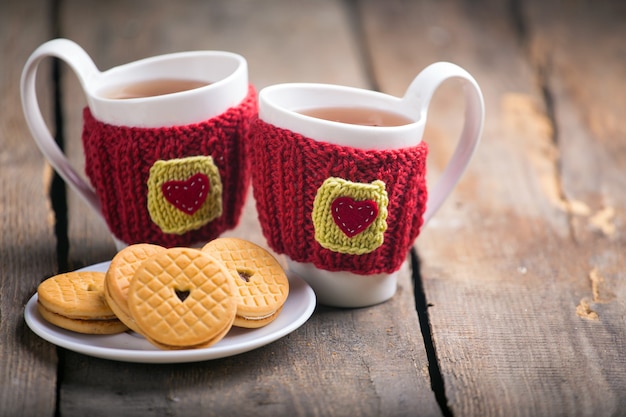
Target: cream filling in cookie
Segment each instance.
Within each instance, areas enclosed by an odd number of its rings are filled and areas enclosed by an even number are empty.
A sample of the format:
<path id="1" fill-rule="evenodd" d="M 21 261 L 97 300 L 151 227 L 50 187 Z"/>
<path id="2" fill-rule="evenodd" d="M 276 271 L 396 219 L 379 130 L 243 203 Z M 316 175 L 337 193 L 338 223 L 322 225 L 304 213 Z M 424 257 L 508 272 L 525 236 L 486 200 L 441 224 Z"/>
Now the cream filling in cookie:
<path id="1" fill-rule="evenodd" d="M 263 316 L 250 317 L 246 316 L 238 315 L 238 317 L 240 317 L 246 320 L 262 320 L 268 318 L 272 316 L 276 313 L 277 310 L 274 310 L 274 311 L 270 313 Z"/>

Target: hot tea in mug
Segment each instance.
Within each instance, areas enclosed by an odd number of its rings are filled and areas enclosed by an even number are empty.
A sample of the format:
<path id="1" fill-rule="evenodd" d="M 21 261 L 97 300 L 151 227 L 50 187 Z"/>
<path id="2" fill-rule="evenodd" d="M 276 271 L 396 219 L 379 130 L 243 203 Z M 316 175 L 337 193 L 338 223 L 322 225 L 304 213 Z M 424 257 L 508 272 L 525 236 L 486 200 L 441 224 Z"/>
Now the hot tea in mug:
<path id="1" fill-rule="evenodd" d="M 322 107 L 303 110 L 300 111 L 301 114 L 321 119 L 343 123 L 367 126 L 379 126 L 383 127 L 396 126 L 400 126 L 412 123 L 412 120 L 402 115 L 395 113 L 379 109 L 358 107 Z"/>
<path id="2" fill-rule="evenodd" d="M 206 86 L 211 83 L 199 80 L 175 79 L 156 79 L 132 83 L 114 87 L 99 93 L 104 97 L 112 99 L 129 99 L 151 97 L 182 92 Z"/>

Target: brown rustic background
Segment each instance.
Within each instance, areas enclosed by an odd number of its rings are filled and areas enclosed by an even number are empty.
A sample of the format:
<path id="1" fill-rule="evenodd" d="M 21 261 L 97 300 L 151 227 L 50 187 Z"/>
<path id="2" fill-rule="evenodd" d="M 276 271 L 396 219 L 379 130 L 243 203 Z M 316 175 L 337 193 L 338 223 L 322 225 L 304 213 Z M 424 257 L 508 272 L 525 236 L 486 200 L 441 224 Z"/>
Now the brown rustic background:
<path id="1" fill-rule="evenodd" d="M 626 416 L 626 237 L 626 3 L 620 1 L 466 0 L 323 0 L 315 1 L 261 0 L 185 1 L 0 0 L 0 415 L 67 416 L 132 415 L 453 416 Z M 461 183 L 416 242 L 393 300 L 373 308 L 345 310 L 319 306 L 310 321 L 292 334 L 266 347 L 227 359 L 182 365 L 127 364 L 92 358 L 61 349 L 38 338 L 23 322 L 23 307 L 42 280 L 56 273 L 111 259 L 115 250 L 102 221 L 54 176 L 32 140 L 21 113 L 18 77 L 29 54 L 40 44 L 54 37 L 68 37 L 83 46 L 101 70 L 155 54 L 194 49 L 220 49 L 238 52 L 248 59 L 251 81 L 259 89 L 271 84 L 293 81 L 325 82 L 368 88 L 400 96 L 416 74 L 431 61 L 452 60 L 472 73 L 484 91 L 487 115 L 482 142 Z M 49 62 L 41 69 L 39 97 L 49 124 L 77 168 L 82 171 L 81 110 L 85 102 L 75 77 L 64 64 Z M 430 147 L 429 180 L 434 183 L 450 155 L 462 123 L 463 100 L 454 82 L 438 90 L 430 112 L 426 137 Z M 231 233 L 264 244 L 251 199 L 240 227 Z"/>

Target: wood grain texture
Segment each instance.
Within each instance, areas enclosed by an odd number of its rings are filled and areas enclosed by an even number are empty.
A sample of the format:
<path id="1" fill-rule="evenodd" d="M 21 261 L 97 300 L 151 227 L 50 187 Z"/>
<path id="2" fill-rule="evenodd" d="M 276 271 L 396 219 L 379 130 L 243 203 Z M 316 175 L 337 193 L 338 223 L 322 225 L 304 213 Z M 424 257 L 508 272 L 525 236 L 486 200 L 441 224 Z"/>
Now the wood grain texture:
<path id="1" fill-rule="evenodd" d="M 414 74 L 406 73 L 411 67 L 417 70 L 435 60 L 449 60 L 460 64 L 476 77 L 485 95 L 487 117 L 482 143 L 463 180 L 417 241 L 432 333 L 452 415 L 474 416 L 507 415 L 619 415 L 626 403 L 625 342 L 623 195 L 624 150 L 623 121 L 615 115 L 624 113 L 623 96 L 614 94 L 623 78 L 623 28 L 623 13 L 616 7 L 606 10 L 586 2 L 531 2 L 506 3 L 487 1 L 471 3 L 459 1 L 410 3 L 398 1 L 382 4 L 372 1 L 365 4 L 367 38 L 373 51 L 373 67 L 381 90 L 401 94 Z M 432 106 L 426 138 L 431 147 L 431 173 L 435 179 L 443 166 L 458 134 L 462 104 L 453 87 L 443 86 Z"/>
<path id="2" fill-rule="evenodd" d="M 70 0 L 44 5 L 30 0 L 0 3 L 0 43 L 4 57 L 0 69 L 0 231 L 0 415 L 265 415 L 324 416 L 328 415 L 581 416 L 623 415 L 626 408 L 625 258 L 626 176 L 626 96 L 621 93 L 626 75 L 626 9 L 619 1 L 481 1 L 327 0 L 317 2 L 278 0 L 105 2 Z M 19 74 L 30 51 L 53 35 L 53 26 L 85 48 L 101 70 L 150 55 L 193 49 L 223 49 L 241 53 L 248 59 L 250 78 L 257 88 L 280 82 L 313 81 L 372 88 L 400 96 L 418 72 L 431 62 L 449 59 L 470 71 L 484 90 L 487 114 L 482 143 L 462 180 L 416 242 L 432 346 L 425 347 L 416 315 L 409 266 L 402 271 L 398 293 L 391 301 L 371 308 L 347 310 L 318 307 L 310 321 L 288 336 L 258 350 L 222 360 L 176 365 L 129 364 L 97 359 L 59 349 L 40 339 L 23 324 L 23 307 L 40 281 L 58 271 L 53 213 L 47 196 L 52 174 L 25 127 L 19 103 Z M 430 147 L 429 184 L 434 185 L 447 162 L 461 128 L 463 103 L 457 82 L 447 82 L 432 101 L 425 138 Z M 72 269 L 111 258 L 114 249 L 105 224 L 69 189 L 67 268 Z M 82 172 L 81 111 L 85 103 L 74 75 L 62 65 L 62 131 L 70 161 Z M 240 227 L 226 234 L 265 244 L 250 197 Z M 50 125 L 55 131 L 49 61 L 41 71 L 41 102 Z M 430 371 L 439 371 L 443 386 L 433 387 L 447 402 L 440 411 L 431 387 Z M 429 367 L 425 348 L 435 350 L 438 367 Z M 53 21 L 52 4 L 61 5 L 58 21 Z"/>
<path id="3" fill-rule="evenodd" d="M 406 416 L 418 409 L 423 416 L 439 416 L 440 412 L 431 389 L 425 350 L 416 314 L 409 268 L 405 266 L 401 275 L 398 293 L 391 302 L 368 309 L 344 310 L 318 307 L 310 321 L 289 336 L 261 349 L 231 358 L 193 364 L 159 366 L 121 363 L 95 359 L 64 351 L 59 410 L 63 416 L 82 416 L 97 410 L 107 415 L 193 415 Z M 240 53 L 248 59 L 251 82 L 259 89 L 270 84 L 293 81 L 327 82 L 369 88 L 369 80 L 361 62 L 348 11 L 341 1 L 295 2 L 276 0 L 263 2 L 233 1 L 136 2 L 112 5 L 99 2 L 68 1 L 62 3 L 62 36 L 73 39 L 87 50 L 101 70 L 133 60 L 156 54 L 194 49 L 223 49 Z M 70 192 L 69 211 L 70 266 L 78 267 L 110 258 L 112 249 L 106 229 L 87 207 Z M 69 71 L 64 78 L 64 114 L 69 156 L 78 168 L 82 163 L 80 135 L 82 101 L 79 85 Z M 227 233 L 265 245 L 256 216 L 254 201 L 249 198 L 240 227 Z"/>
<path id="4" fill-rule="evenodd" d="M 50 35 L 51 27 L 48 20 L 49 9 L 33 1 L 14 3 L 0 2 L 0 50 L 3 58 L 0 67 L 0 236 L 0 415 L 53 416 L 55 408 L 55 388 L 57 361 L 55 348 L 38 337 L 26 326 L 23 315 L 24 306 L 42 280 L 56 271 L 54 222 L 47 196 L 51 173 L 30 135 L 25 123 L 20 102 L 19 82 L 22 68 L 31 52 Z M 51 120 L 52 108 L 50 98 L 51 66 L 43 65 L 40 69 L 41 90 L 39 96 L 43 113 L 47 120 Z M 27 395 L 36 392 L 37 396 Z"/>

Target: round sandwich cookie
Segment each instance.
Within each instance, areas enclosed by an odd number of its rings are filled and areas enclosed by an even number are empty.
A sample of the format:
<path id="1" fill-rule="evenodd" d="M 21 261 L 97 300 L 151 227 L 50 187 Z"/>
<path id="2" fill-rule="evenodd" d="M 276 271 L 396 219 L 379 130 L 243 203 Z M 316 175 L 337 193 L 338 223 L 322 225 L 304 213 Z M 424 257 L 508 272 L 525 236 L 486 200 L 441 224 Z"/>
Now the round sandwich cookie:
<path id="1" fill-rule="evenodd" d="M 223 263 L 206 253 L 196 249 L 184 248 L 171 248 L 163 251 L 143 261 L 136 271 L 131 281 L 128 292 L 128 304 L 129 310 L 141 334 L 154 345 L 162 349 L 190 349 L 210 346 L 222 339 L 232 327 L 236 312 L 236 301 L 233 295 L 235 287 L 232 277 Z"/>
<path id="2" fill-rule="evenodd" d="M 165 248 L 158 245 L 141 243 L 128 246 L 116 254 L 113 258 L 107 271 L 104 286 L 104 294 L 106 301 L 118 318 L 132 330 L 139 333 L 139 330 L 132 317 L 128 305 L 128 290 L 130 282 L 141 263 L 152 256 L 165 250 Z"/>
<path id="3" fill-rule="evenodd" d="M 241 239 L 228 237 L 216 239 L 206 244 L 202 250 L 221 260 L 226 266 L 233 276 L 237 289 L 235 296 L 237 300 L 237 316 L 234 322 L 234 326 L 249 328 L 257 328 L 265 326 L 277 318 L 288 296 L 289 290 L 289 281 L 283 269 L 273 255 L 263 248 L 251 242 Z"/>
<path id="4" fill-rule="evenodd" d="M 101 272 L 75 271 L 54 276 L 43 281 L 38 287 L 38 310 L 44 319 L 57 326 L 69 330 L 86 334 L 114 334 L 126 331 L 128 327 L 118 319 L 104 299 L 104 287 L 105 273 Z"/>

